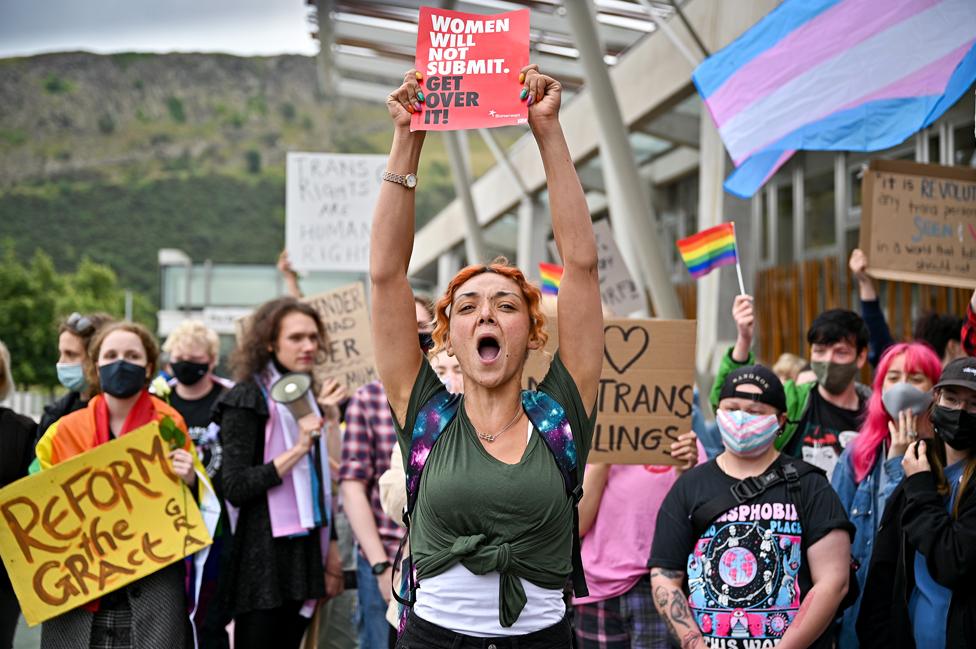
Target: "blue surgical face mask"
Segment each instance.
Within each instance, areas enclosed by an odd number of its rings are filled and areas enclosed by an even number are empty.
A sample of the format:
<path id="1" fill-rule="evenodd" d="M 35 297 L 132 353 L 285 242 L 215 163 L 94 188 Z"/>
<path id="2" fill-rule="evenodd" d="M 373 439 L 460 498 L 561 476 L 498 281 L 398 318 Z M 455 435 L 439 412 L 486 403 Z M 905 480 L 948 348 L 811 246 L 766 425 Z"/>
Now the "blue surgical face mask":
<path id="1" fill-rule="evenodd" d="M 60 383 L 66 388 L 71 391 L 83 392 L 89 386 L 84 375 L 83 367 L 81 363 L 57 363 L 57 376 Z"/>
<path id="2" fill-rule="evenodd" d="M 774 414 L 768 415 L 754 415 L 741 410 L 732 411 L 719 409 L 717 413 L 716 419 L 723 442 L 728 451 L 735 455 L 743 457 L 756 457 L 762 455 L 773 442 L 779 427 L 778 417 Z"/>

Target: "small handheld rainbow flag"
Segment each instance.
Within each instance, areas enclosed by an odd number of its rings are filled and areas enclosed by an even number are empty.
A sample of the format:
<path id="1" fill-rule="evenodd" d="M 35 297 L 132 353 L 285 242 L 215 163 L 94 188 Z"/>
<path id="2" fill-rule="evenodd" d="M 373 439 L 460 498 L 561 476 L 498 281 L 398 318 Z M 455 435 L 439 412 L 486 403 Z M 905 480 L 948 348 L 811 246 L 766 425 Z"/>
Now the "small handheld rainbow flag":
<path id="1" fill-rule="evenodd" d="M 736 264 L 741 291 L 745 294 L 738 262 L 734 222 L 729 222 L 718 225 L 676 242 L 678 248 L 684 262 L 693 278 L 697 279 L 702 277 L 716 268 L 727 265 Z"/>
<path id="2" fill-rule="evenodd" d="M 557 295 L 563 273 L 563 267 L 555 264 L 545 263 L 539 263 L 539 268 L 542 284 L 541 286 L 543 294 Z"/>

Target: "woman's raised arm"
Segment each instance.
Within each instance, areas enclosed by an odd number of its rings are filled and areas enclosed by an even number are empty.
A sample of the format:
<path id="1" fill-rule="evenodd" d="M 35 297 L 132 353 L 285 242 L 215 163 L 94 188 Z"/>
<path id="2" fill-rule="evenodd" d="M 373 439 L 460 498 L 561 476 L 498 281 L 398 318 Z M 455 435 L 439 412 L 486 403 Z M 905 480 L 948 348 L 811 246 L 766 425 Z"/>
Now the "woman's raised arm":
<path id="1" fill-rule="evenodd" d="M 561 86 L 555 79 L 538 73 L 537 65 L 524 68 L 524 84 L 530 95 L 529 123 L 539 148 L 545 170 L 554 237 L 564 268 L 559 290 L 557 312 L 561 359 L 577 385 L 583 403 L 589 410 L 595 403 L 604 354 L 604 330 L 598 272 L 598 257 L 590 213 L 565 138 L 558 120 Z"/>
<path id="2" fill-rule="evenodd" d="M 422 360 L 422 355 L 418 342 L 413 294 L 407 275 L 414 240 L 415 218 L 415 189 L 393 182 L 383 182 L 373 217 L 370 250 L 370 267 L 372 328 L 377 370 L 398 423 L 403 424 L 410 394 Z M 412 70 L 406 74 L 404 83 L 387 98 L 387 106 L 395 126 L 392 146 L 387 165 L 387 172 L 404 176 L 417 173 L 425 132 L 410 132 L 410 115 L 422 107 L 417 93 L 422 92 L 417 73 Z"/>

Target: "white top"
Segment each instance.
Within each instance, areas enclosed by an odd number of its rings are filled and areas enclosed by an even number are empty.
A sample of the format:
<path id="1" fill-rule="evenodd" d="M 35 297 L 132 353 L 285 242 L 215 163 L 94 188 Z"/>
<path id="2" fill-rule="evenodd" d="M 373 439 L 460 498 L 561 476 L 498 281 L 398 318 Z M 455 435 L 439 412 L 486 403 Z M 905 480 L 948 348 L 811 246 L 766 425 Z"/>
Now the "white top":
<path id="1" fill-rule="evenodd" d="M 426 621 L 456 633 L 477 637 L 516 636 L 535 632 L 559 623 L 566 614 L 562 588 L 552 590 L 539 587 L 524 579 L 519 578 L 526 594 L 527 602 L 515 624 L 510 627 L 502 627 L 499 620 L 499 573 L 495 572 L 477 576 L 459 562 L 440 575 L 425 578 L 417 590 L 417 600 L 414 606 L 414 613 Z"/>
<path id="2" fill-rule="evenodd" d="M 477 637 L 517 636 L 535 632 L 557 624 L 565 617 L 566 610 L 562 589 L 547 589 L 539 587 L 525 579 L 519 578 L 526 595 L 527 603 L 512 627 L 503 627 L 499 620 L 499 573 L 495 572 L 477 576 L 459 562 L 440 575 L 425 578 L 418 586 L 414 613 L 426 621 L 456 633 Z M 531 437 L 533 426 L 529 423 L 527 435 Z"/>

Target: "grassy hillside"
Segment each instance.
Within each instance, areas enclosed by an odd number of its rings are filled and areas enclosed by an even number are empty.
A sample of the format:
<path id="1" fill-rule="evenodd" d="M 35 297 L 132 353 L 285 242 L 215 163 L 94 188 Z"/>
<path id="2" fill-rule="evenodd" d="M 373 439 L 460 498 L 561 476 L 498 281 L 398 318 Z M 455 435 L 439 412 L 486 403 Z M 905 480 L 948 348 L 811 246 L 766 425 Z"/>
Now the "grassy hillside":
<path id="1" fill-rule="evenodd" d="M 118 54 L 62 53 L 0 60 L 0 240 L 11 239 L 20 258 L 27 260 L 38 247 L 48 252 L 60 270 L 71 269 L 84 254 L 115 269 L 122 284 L 157 298 L 156 251 L 161 247 L 179 247 L 198 260 L 271 263 L 284 243 L 284 159 L 288 150 L 352 153 L 386 153 L 391 130 L 384 105 L 319 96 L 313 58 L 295 56 L 247 58 L 212 54 Z M 426 222 L 454 197 L 450 168 L 440 135 L 429 136 L 422 167 L 423 191 L 418 193 L 418 221 Z M 470 138 L 473 171 L 477 176 L 494 163 L 490 153 L 477 136 Z M 505 145 L 516 139 L 524 129 L 495 130 Z"/>

